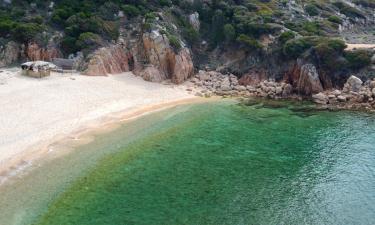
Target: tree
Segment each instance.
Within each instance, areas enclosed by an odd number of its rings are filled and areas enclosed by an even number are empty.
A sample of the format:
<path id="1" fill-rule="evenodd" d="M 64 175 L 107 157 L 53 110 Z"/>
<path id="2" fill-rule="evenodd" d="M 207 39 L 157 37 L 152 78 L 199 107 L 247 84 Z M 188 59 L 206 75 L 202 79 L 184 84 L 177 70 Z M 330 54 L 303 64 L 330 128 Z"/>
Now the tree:
<path id="1" fill-rule="evenodd" d="M 226 41 L 228 41 L 229 42 L 234 40 L 236 36 L 236 31 L 234 27 L 230 24 L 226 24 L 225 26 L 224 24 L 224 33 Z"/>

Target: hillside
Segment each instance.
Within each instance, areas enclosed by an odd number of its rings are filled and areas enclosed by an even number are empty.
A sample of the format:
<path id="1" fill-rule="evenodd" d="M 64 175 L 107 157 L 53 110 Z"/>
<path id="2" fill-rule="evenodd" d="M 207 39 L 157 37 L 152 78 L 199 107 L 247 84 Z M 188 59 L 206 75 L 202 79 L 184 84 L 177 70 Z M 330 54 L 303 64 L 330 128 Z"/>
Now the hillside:
<path id="1" fill-rule="evenodd" d="M 244 80 L 252 81 L 265 78 L 295 82 L 296 73 L 303 64 L 310 63 L 315 65 L 324 88 L 342 86 L 350 74 L 354 73 L 365 79 L 375 76 L 371 66 L 371 58 L 374 53 L 369 50 L 359 50 L 345 51 L 345 42 L 375 44 L 375 35 L 374 0 L 333 1 L 311 0 L 288 1 L 280 0 L 172 0 L 78 1 L 68 0 L 46 1 L 3 0 L 0 9 L 0 67 L 24 60 L 51 60 L 57 57 L 68 57 L 77 59 L 76 67 L 89 75 L 131 71 L 142 76 L 147 80 L 158 81 L 168 78 L 179 84 L 199 69 L 217 70 L 223 73 L 232 73 Z"/>

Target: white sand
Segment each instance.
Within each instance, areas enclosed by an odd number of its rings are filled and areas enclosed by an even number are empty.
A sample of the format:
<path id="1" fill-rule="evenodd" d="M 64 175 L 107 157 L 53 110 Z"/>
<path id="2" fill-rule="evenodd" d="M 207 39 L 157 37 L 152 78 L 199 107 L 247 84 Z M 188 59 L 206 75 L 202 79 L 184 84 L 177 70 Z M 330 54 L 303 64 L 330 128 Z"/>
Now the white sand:
<path id="1" fill-rule="evenodd" d="M 18 69 L 7 69 L 0 73 L 0 168 L 5 167 L 10 162 L 30 149 L 42 143 L 46 144 L 58 137 L 63 137 L 96 123 L 104 118 L 116 113 L 138 109 L 146 106 L 160 104 L 194 97 L 186 92 L 184 86 L 165 85 L 147 82 L 129 73 L 104 77 L 95 77 L 81 76 L 77 74 L 53 74 L 49 77 L 38 79 L 23 77 Z"/>
<path id="2" fill-rule="evenodd" d="M 347 50 L 360 49 L 374 49 L 375 51 L 375 44 L 348 44 L 347 42 L 347 48 L 346 48 Z"/>

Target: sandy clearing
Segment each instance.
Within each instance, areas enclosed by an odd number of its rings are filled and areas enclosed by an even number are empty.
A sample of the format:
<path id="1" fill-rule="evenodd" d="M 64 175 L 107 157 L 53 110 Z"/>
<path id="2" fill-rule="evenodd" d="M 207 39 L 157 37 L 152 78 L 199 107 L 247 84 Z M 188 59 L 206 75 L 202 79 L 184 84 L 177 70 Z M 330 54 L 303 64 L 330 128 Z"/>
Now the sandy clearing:
<path id="1" fill-rule="evenodd" d="M 375 44 L 348 44 L 347 42 L 347 46 L 346 50 L 361 49 L 374 49 L 375 51 Z"/>
<path id="2" fill-rule="evenodd" d="M 190 99 L 194 97 L 187 93 L 184 86 L 166 85 L 146 82 L 130 73 L 119 74 L 106 77 L 95 77 L 81 76 L 77 74 L 67 74 L 63 75 L 54 73 L 49 78 L 37 79 L 21 76 L 18 69 L 5 69 L 0 74 L 0 169 L 6 169 L 12 161 L 19 160 L 20 156 L 36 146 L 48 144 L 59 137 L 63 138 L 73 133 L 99 123 L 106 117 L 122 112 L 134 112 L 138 109 L 145 108 L 154 109 L 153 105 L 167 104 L 176 101 Z"/>

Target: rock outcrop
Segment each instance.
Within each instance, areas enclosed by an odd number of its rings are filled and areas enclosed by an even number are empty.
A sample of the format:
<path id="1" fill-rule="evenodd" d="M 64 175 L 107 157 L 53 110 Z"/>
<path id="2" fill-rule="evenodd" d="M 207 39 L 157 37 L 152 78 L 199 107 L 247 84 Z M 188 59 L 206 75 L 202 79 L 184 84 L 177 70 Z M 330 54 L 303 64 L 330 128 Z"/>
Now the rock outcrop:
<path id="1" fill-rule="evenodd" d="M 179 50 L 175 50 L 170 44 L 169 40 L 166 35 L 161 34 L 157 31 L 152 31 L 152 32 L 143 34 L 142 41 L 142 45 L 144 57 L 147 63 L 153 65 L 161 73 L 160 77 L 164 77 L 173 80 L 171 81 L 178 84 L 182 82 L 188 78 L 193 75 L 194 69 L 190 49 L 183 47 Z M 141 70 L 140 75 L 144 74 Z"/>
<path id="2" fill-rule="evenodd" d="M 323 86 L 320 80 L 320 78 L 316 68 L 313 64 L 302 64 L 301 62 L 297 62 L 292 69 L 288 72 L 284 78 L 287 82 L 292 84 L 294 88 L 300 95 L 311 96 L 311 95 L 316 94 L 323 91 Z"/>
<path id="3" fill-rule="evenodd" d="M 350 92 L 350 91 L 354 92 L 358 92 L 360 89 L 363 83 L 362 80 L 357 77 L 353 76 L 351 76 L 347 81 L 344 86 L 344 89 L 342 89 L 346 92 Z"/>
<path id="4" fill-rule="evenodd" d="M 124 72 L 130 71 L 129 65 L 129 61 L 132 57 L 131 54 L 127 53 L 126 49 L 121 45 L 113 45 L 101 48 L 97 50 L 90 56 L 89 56 L 87 64 L 84 67 L 86 68 L 82 74 L 93 76 L 101 75 L 116 74 Z"/>
<path id="5" fill-rule="evenodd" d="M 283 82 L 279 83 L 271 80 L 264 80 L 258 83 L 253 85 L 249 85 L 245 86 L 241 84 L 236 76 L 232 74 L 226 75 L 220 73 L 215 71 L 200 71 L 191 81 L 193 87 L 197 90 L 195 95 L 202 96 L 209 96 L 213 95 L 224 96 L 238 96 L 249 97 L 254 96 L 258 97 L 275 98 L 286 98 L 291 97 L 293 89 L 291 85 Z"/>
<path id="6" fill-rule="evenodd" d="M 178 84 L 181 83 L 194 74 L 194 67 L 189 48 L 182 47 L 180 50 L 176 50 L 171 46 L 168 37 L 156 31 L 144 33 L 141 39 L 137 41 L 128 40 L 128 42 L 121 41 L 117 44 L 105 47 L 99 49 L 89 56 L 87 62 L 84 66 L 84 74 L 89 75 L 100 75 L 115 74 L 123 72 L 131 71 L 149 81 L 156 82 L 161 82 L 162 80 L 169 79 L 174 83 Z"/>
<path id="7" fill-rule="evenodd" d="M 314 102 L 333 108 L 354 109 L 358 109 L 375 110 L 375 90 L 374 83 L 375 81 L 371 81 L 364 84 L 360 79 L 352 75 L 346 82 L 342 91 L 338 90 L 329 91 L 325 91 L 315 95 L 313 97 Z"/>
<path id="8" fill-rule="evenodd" d="M 25 55 L 29 61 L 52 61 L 53 58 L 59 58 L 63 57 L 61 51 L 56 47 L 51 45 L 44 48 L 39 46 L 37 43 L 29 43 L 26 48 L 25 51 Z"/>
<path id="9" fill-rule="evenodd" d="M 160 73 L 160 71 L 152 65 L 148 66 L 147 66 L 139 74 L 144 80 L 154 82 L 161 82 L 166 79 L 166 78 L 163 73 Z"/>
<path id="10" fill-rule="evenodd" d="M 7 45 L 1 46 L 0 47 L 0 67 L 8 66 L 9 65 L 19 60 L 20 58 L 21 46 L 18 44 L 12 41 L 11 41 L 6 44 Z"/>
<path id="11" fill-rule="evenodd" d="M 200 27 L 199 13 L 198 12 L 194 12 L 194 13 L 189 15 L 189 22 L 193 28 L 197 31 L 199 31 Z"/>

